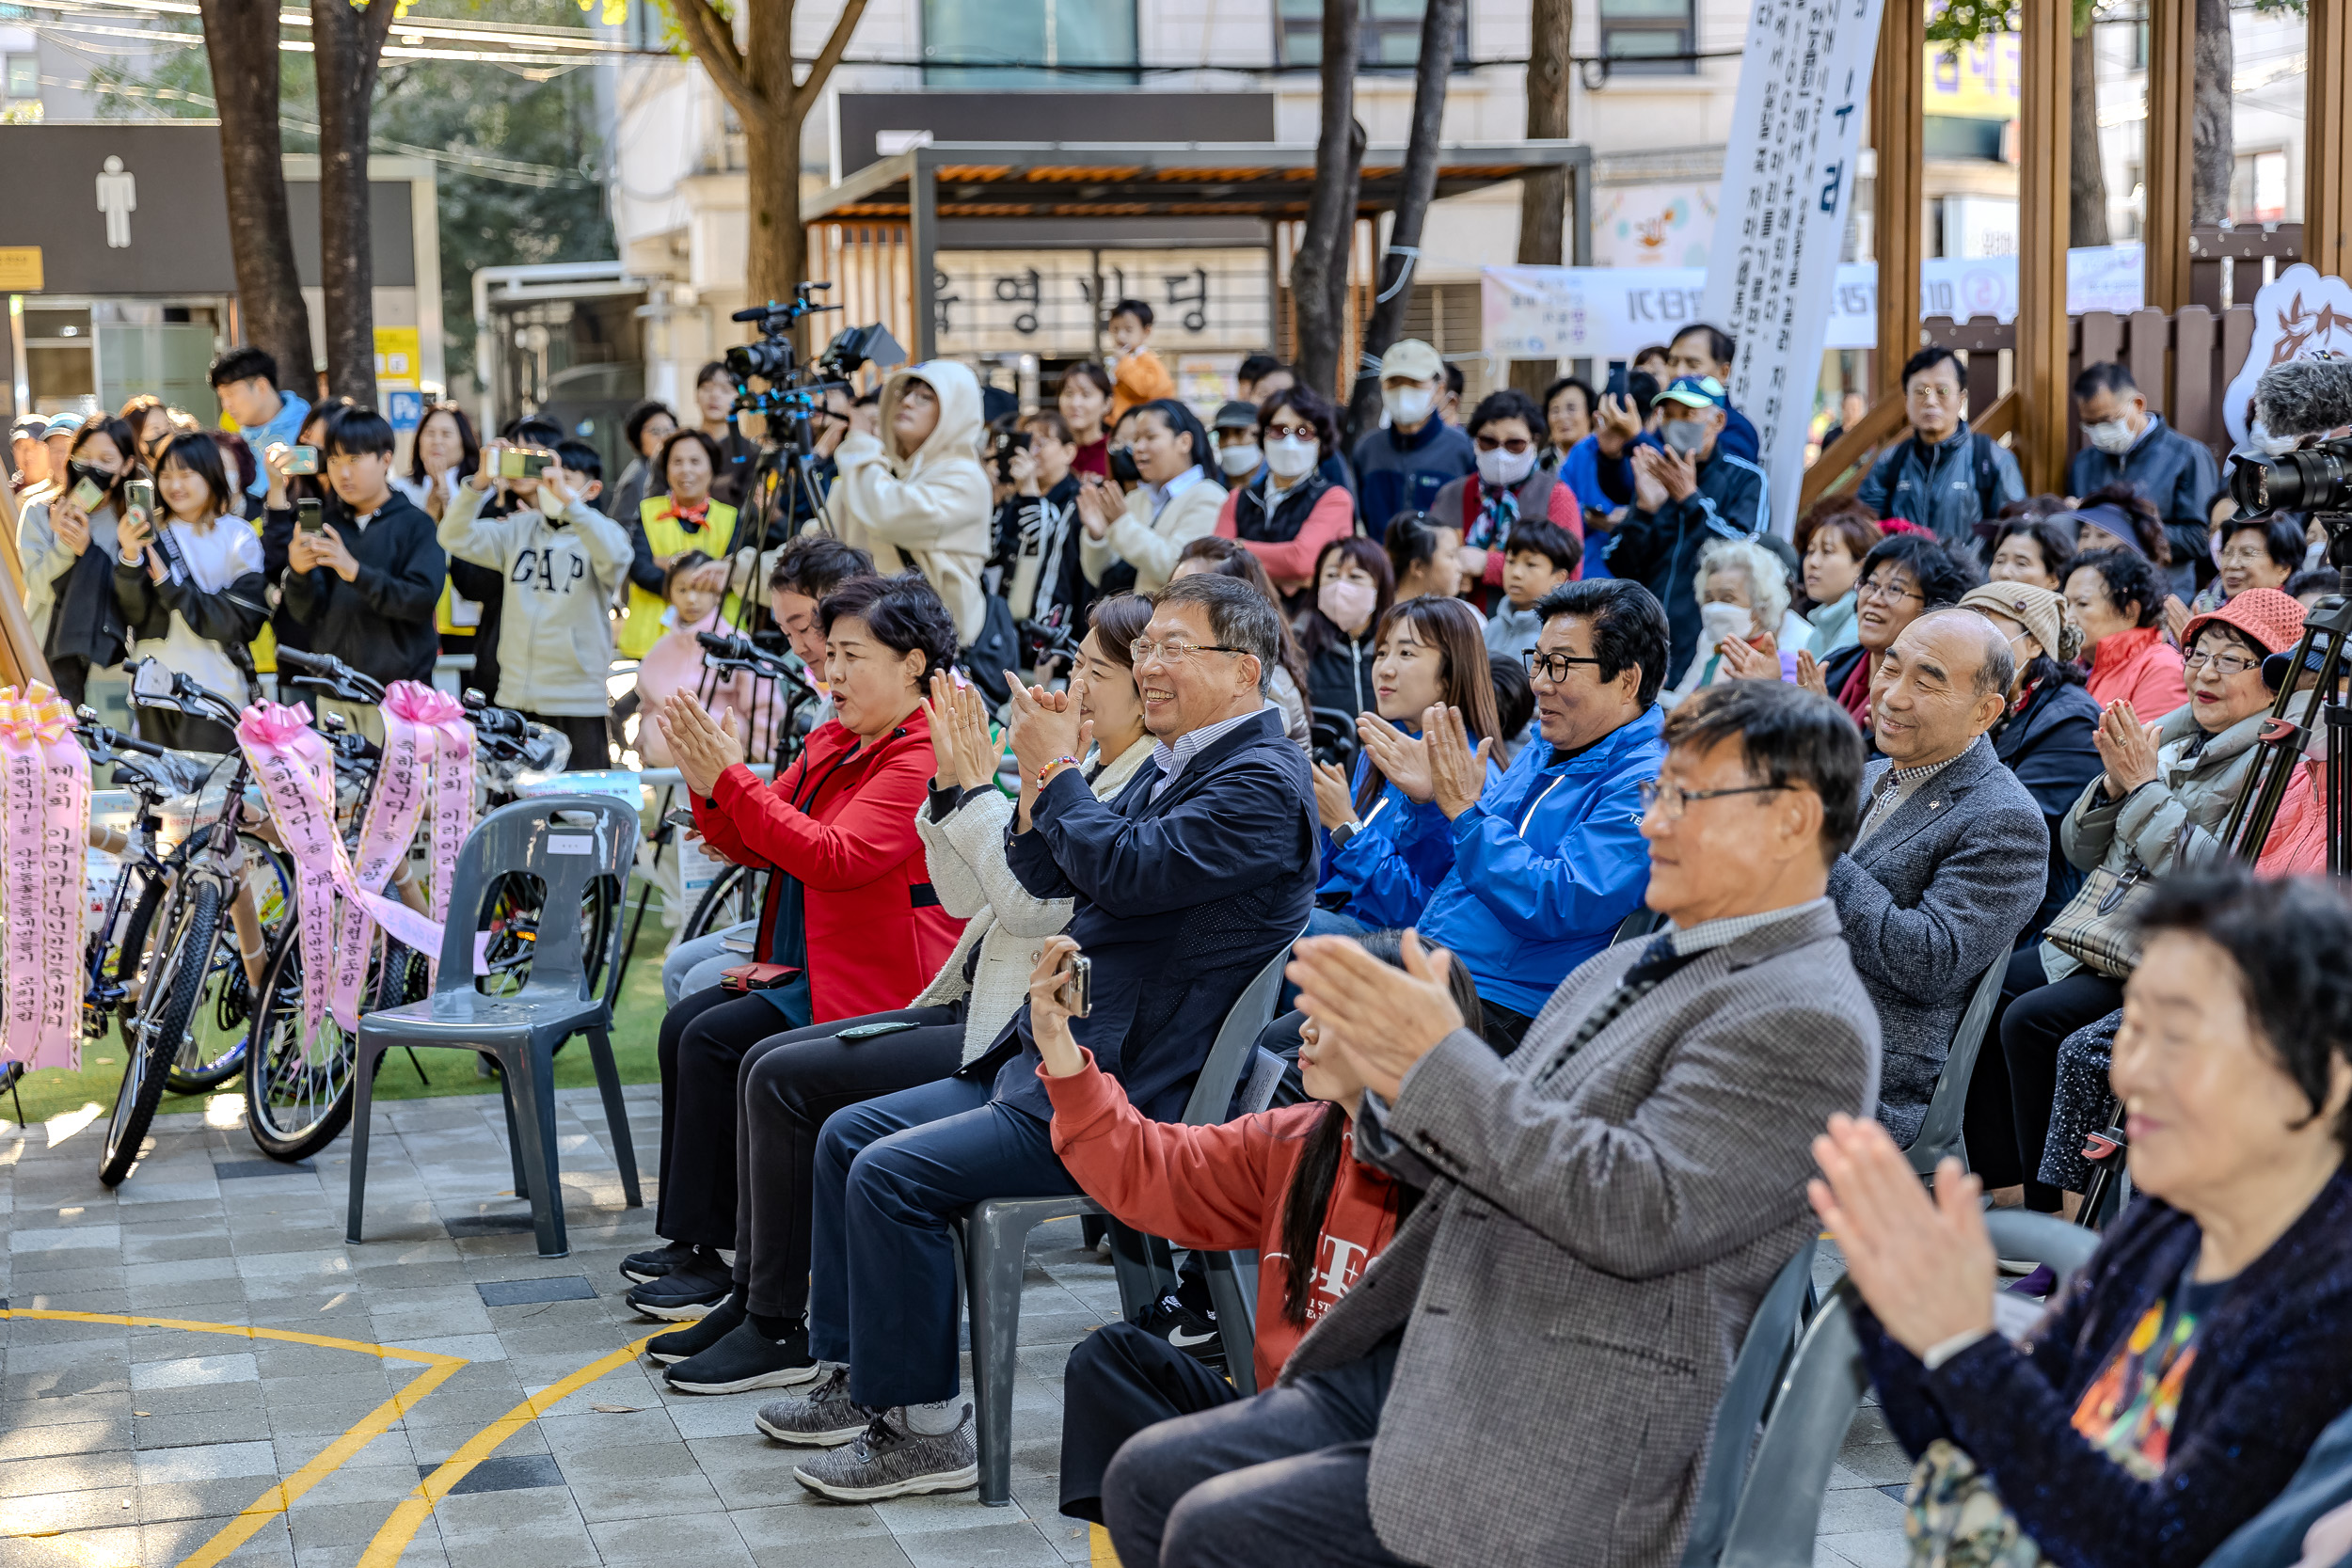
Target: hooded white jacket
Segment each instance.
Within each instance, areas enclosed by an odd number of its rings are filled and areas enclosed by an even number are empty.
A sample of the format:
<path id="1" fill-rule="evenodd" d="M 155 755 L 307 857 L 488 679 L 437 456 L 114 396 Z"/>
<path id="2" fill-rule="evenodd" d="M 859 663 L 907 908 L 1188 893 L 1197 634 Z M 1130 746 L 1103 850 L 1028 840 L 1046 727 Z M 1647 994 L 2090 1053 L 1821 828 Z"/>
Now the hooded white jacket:
<path id="1" fill-rule="evenodd" d="M 479 516 L 490 494 L 469 482 L 458 483 L 437 528 L 437 540 L 452 557 L 500 571 L 506 579 L 501 626 L 499 690 L 489 696 L 498 705 L 535 714 L 562 717 L 601 717 L 608 708 L 607 682 L 614 649 L 612 603 L 633 557 L 627 531 L 581 499 L 572 501 L 559 523 L 532 505 L 492 519 Z"/>
<path id="2" fill-rule="evenodd" d="M 991 484 L 977 454 L 982 427 L 980 389 L 970 369 L 953 361 L 935 360 L 892 372 L 879 398 L 880 437 L 854 431 L 841 441 L 834 454 L 837 473 L 824 511 L 834 532 L 873 555 L 879 570 L 888 575 L 913 565 L 931 584 L 954 618 L 960 644 L 968 644 L 980 633 L 986 612 L 980 574 L 989 553 L 993 507 Z M 931 387 L 940 404 L 940 419 L 930 436 L 913 454 L 899 452 L 894 430 L 895 417 L 906 382 L 917 378 Z"/>

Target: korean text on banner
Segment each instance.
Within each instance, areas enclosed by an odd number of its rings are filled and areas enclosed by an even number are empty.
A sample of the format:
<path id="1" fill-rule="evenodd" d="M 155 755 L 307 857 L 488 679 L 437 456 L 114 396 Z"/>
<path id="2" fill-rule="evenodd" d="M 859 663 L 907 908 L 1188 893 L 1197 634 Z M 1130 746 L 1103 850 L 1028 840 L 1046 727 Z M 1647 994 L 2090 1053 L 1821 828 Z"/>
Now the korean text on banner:
<path id="1" fill-rule="evenodd" d="M 1791 531 L 1843 230 L 1846 224 L 1880 22 L 1881 0 L 1755 0 L 1728 145 L 1745 155 L 1727 162 L 1705 300 L 1705 317 L 1729 333 L 1739 344 L 1730 388 L 1731 399 L 1756 424 L 1777 531 Z"/>

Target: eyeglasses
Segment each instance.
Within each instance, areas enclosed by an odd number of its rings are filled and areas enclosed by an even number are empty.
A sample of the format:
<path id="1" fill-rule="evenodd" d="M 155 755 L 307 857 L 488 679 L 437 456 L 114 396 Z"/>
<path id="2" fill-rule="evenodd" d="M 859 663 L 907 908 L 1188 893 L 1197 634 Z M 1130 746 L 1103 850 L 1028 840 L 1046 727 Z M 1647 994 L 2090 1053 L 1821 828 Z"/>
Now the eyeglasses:
<path id="1" fill-rule="evenodd" d="M 1957 403 L 1963 394 L 1963 389 L 1959 388 L 1946 388 L 1938 385 L 1922 383 L 1905 389 L 1907 399 L 1923 403 L 1937 404 Z"/>
<path id="2" fill-rule="evenodd" d="M 1645 812 L 1656 809 L 1666 820 L 1678 820 L 1683 816 L 1689 803 L 1734 796 L 1779 792 L 1790 787 L 1782 784 L 1711 790 L 1684 790 L 1671 781 L 1661 778 L 1643 782 L 1638 787 L 1639 797 Z"/>
<path id="3" fill-rule="evenodd" d="M 2257 667 L 2261 661 L 2232 653 L 2209 654 L 2201 650 L 2185 655 L 2183 661 L 2185 670 L 2193 671 L 2209 665 L 2216 673 L 2225 678 L 2235 676 Z"/>
<path id="4" fill-rule="evenodd" d="M 1483 434 L 1473 438 L 1476 449 L 1483 451 L 1503 451 L 1513 455 L 1524 454 L 1533 444 L 1529 439 L 1518 437 L 1500 439 Z"/>
<path id="5" fill-rule="evenodd" d="M 1572 667 L 1581 664 L 1600 665 L 1603 661 L 1597 657 L 1578 657 L 1556 653 L 1546 654 L 1536 650 L 1528 650 L 1521 656 L 1531 678 L 1540 675 L 1549 682 L 1556 685 L 1565 681 Z"/>
<path id="6" fill-rule="evenodd" d="M 1857 599 L 1874 599 L 1888 603 L 1897 603 L 1909 598 L 1919 598 L 1924 602 L 1925 595 L 1915 588 L 1903 586 L 1899 582 L 1872 579 L 1862 584 L 1856 590 Z"/>
<path id="7" fill-rule="evenodd" d="M 2219 559 L 2221 565 L 2251 566 L 2259 564 L 2269 559 L 2267 548 L 2230 549 L 2223 552 Z"/>
<path id="8" fill-rule="evenodd" d="M 1138 667 L 1155 658 L 1168 665 L 1180 664 L 1197 652 L 1222 652 L 1245 656 L 1251 651 L 1231 646 L 1195 644 L 1179 638 L 1158 642 L 1139 638 L 1131 642 L 1129 649 L 1133 664 Z"/>
<path id="9" fill-rule="evenodd" d="M 1264 434 L 1269 440 L 1295 438 L 1314 441 L 1319 439 L 1315 427 L 1310 424 L 1273 423 L 1266 427 Z"/>

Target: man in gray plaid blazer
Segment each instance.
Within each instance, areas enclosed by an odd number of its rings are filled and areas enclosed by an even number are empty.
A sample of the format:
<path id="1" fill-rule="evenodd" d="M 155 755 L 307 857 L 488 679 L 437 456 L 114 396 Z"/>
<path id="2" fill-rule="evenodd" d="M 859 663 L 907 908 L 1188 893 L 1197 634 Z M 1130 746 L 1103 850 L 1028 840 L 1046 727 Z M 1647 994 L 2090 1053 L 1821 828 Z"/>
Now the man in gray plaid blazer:
<path id="1" fill-rule="evenodd" d="M 1346 938 L 1303 939 L 1292 968 L 1304 1007 L 1366 1080 L 1355 1148 L 1422 1195 L 1389 1248 L 1309 1334 L 1272 1391 L 1149 1429 L 1122 1447 L 1104 1482 L 1104 1517 L 1125 1568 L 1333 1564 L 1670 1568 L 1686 1535 L 1715 1407 L 1747 1323 L 1772 1277 L 1810 1234 L 1808 1143 L 1834 1111 L 1864 1115 L 1876 1100 L 1878 1025 L 1824 893 L 1830 866 L 1853 833 L 1864 749 L 1838 705 L 1789 685 L 1740 680 L 1701 692 L 1666 721 L 1669 752 L 1642 822 L 1653 863 L 1646 901 L 1671 923 L 1660 936 L 1607 949 L 1566 977 L 1507 1061 L 1463 1027 L 1443 986 L 1444 958 L 1407 942 L 1407 973 L 1391 970 Z"/>

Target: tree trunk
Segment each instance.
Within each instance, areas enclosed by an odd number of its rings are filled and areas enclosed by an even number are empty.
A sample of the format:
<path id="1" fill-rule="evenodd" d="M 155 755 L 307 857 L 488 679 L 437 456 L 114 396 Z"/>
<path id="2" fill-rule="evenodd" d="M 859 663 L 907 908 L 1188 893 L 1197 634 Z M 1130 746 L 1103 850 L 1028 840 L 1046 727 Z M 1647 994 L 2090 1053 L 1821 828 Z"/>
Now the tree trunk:
<path id="1" fill-rule="evenodd" d="M 799 218 L 799 187 L 803 128 L 785 114 L 743 120 L 750 192 L 750 236 L 747 261 L 747 288 L 752 303 L 790 300 L 794 286 L 805 278 L 805 234 Z"/>
<path id="2" fill-rule="evenodd" d="M 2232 94 L 2234 55 L 2226 0 L 2197 0 L 2195 12 L 2191 222 L 2200 225 L 2216 224 L 2228 217 L 2234 160 Z"/>
<path id="3" fill-rule="evenodd" d="M 1533 0 L 1530 60 L 1526 71 L 1526 134 L 1528 140 L 1565 139 L 1569 135 L 1570 40 L 1573 14 L 1572 0 Z M 1549 168 L 1521 177 L 1522 195 L 1517 261 L 1523 265 L 1562 265 L 1568 261 L 1565 241 L 1568 174 L 1565 168 Z M 1510 363 L 1510 385 L 1537 396 L 1555 374 L 1555 361 L 1516 360 Z"/>
<path id="4" fill-rule="evenodd" d="M 2076 247 L 2108 245 L 2107 200 L 2100 147 L 2092 29 L 2086 21 L 2076 33 L 2072 43 L 2071 135 L 2069 245 Z"/>
<path id="5" fill-rule="evenodd" d="M 1399 336 L 1413 294 L 1412 281 L 1427 211 L 1433 198 L 1441 142 L 1442 114 L 1464 0 L 1427 0 L 1420 37 L 1413 111 L 1399 197 L 1381 266 L 1374 310 L 1366 329 L 1346 415 L 1349 446 L 1364 431 L 1377 426 L 1380 407 L 1377 359 Z"/>
<path id="6" fill-rule="evenodd" d="M 1364 132 L 1353 115 L 1353 89 L 1359 39 L 1359 0 L 1323 0 L 1321 108 L 1314 184 L 1299 247 L 1292 261 L 1291 277 L 1298 336 L 1295 368 L 1298 380 L 1321 394 L 1336 397 L 1344 341 L 1349 247 L 1357 214 L 1359 183 Z"/>
<path id="7" fill-rule="evenodd" d="M 315 359 L 292 244 L 279 129 L 278 8 L 275 0 L 201 0 L 202 24 L 219 118 L 226 200 L 236 218 L 230 230 L 244 343 L 262 348 L 277 360 L 281 387 L 309 400 L 316 398 Z"/>
<path id="8" fill-rule="evenodd" d="M 372 221 L 368 178 L 368 155 L 373 102 L 382 47 L 395 10 L 389 0 L 373 0 L 362 10 L 346 0 L 310 0 L 320 114 L 321 276 L 324 293 L 327 390 L 372 405 L 375 388 L 373 310 Z"/>

